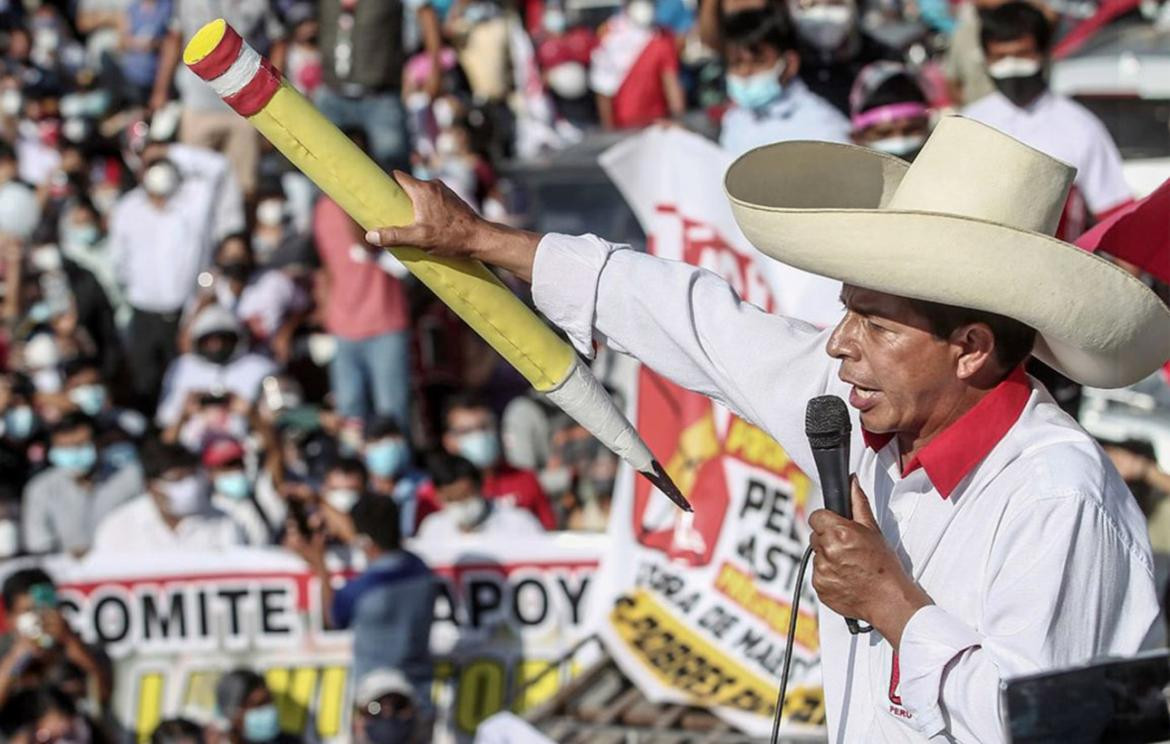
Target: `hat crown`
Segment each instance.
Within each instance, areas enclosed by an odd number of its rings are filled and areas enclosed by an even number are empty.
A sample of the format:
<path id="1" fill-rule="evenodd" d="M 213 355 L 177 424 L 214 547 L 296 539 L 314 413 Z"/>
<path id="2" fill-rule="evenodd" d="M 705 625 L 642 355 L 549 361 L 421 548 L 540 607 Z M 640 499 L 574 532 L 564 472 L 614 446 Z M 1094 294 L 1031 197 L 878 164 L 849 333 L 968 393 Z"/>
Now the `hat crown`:
<path id="1" fill-rule="evenodd" d="M 1076 172 L 1075 168 L 971 119 L 951 115 L 941 121 L 913 163 L 907 170 L 886 209 L 935 212 L 986 220 L 1023 230 L 1054 235 Z"/>

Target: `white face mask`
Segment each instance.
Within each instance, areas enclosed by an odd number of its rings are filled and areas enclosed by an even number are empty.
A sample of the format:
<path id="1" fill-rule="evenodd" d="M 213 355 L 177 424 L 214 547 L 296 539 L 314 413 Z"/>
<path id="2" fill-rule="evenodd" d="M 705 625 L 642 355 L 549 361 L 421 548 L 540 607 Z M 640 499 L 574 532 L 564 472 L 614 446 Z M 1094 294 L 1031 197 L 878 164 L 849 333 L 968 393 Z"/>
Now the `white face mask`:
<path id="1" fill-rule="evenodd" d="M 987 66 L 988 75 L 992 78 L 998 80 L 1032 77 L 1040 73 L 1042 66 L 1042 61 L 1030 58 L 1005 57 Z"/>
<path id="2" fill-rule="evenodd" d="M 282 201 L 274 199 L 269 199 L 262 202 L 257 206 L 256 215 L 257 222 L 262 225 L 272 227 L 282 224 L 284 216 L 284 205 Z"/>
<path id="3" fill-rule="evenodd" d="M 458 154 L 461 150 L 460 143 L 456 135 L 451 131 L 443 131 L 438 134 L 435 141 L 436 152 L 442 156 L 450 156 Z"/>
<path id="4" fill-rule="evenodd" d="M 161 162 L 152 165 L 147 169 L 143 177 L 143 188 L 152 196 L 165 198 L 173 195 L 178 188 L 180 180 L 177 169 L 169 163 Z"/>
<path id="5" fill-rule="evenodd" d="M 432 103 L 432 111 L 437 127 L 444 130 L 452 127 L 454 123 L 456 113 L 454 105 L 446 98 L 439 98 Z"/>
<path id="6" fill-rule="evenodd" d="M 196 513 L 202 508 L 205 498 L 205 486 L 202 478 L 194 474 L 177 481 L 160 481 L 160 489 L 163 493 L 167 512 L 173 517 L 185 517 Z"/>
<path id="7" fill-rule="evenodd" d="M 904 157 L 921 149 L 925 141 L 925 135 L 908 135 L 902 136 L 888 137 L 872 141 L 867 145 L 872 149 L 900 157 Z"/>
<path id="8" fill-rule="evenodd" d="M 655 11 L 654 4 L 648 0 L 635 0 L 630 2 L 626 9 L 626 14 L 630 21 L 636 25 L 643 28 L 648 28 L 653 24 Z"/>
<path id="9" fill-rule="evenodd" d="M 817 5 L 794 12 L 794 19 L 800 36 L 816 48 L 827 51 L 835 50 L 841 46 L 853 28 L 855 19 L 853 7 L 847 5 Z"/>
<path id="10" fill-rule="evenodd" d="M 445 509 L 450 510 L 458 526 L 464 530 L 468 530 L 476 526 L 487 512 L 487 501 L 481 496 L 475 496 L 464 500 L 446 505 Z"/>
<path id="11" fill-rule="evenodd" d="M 348 514 L 359 499 L 361 493 L 355 489 L 341 488 L 327 489 L 324 494 L 326 502 L 335 509 L 341 513 Z"/>
<path id="12" fill-rule="evenodd" d="M 12 117 L 18 116 L 23 108 L 23 98 L 20 90 L 10 88 L 0 93 L 0 113 Z"/>

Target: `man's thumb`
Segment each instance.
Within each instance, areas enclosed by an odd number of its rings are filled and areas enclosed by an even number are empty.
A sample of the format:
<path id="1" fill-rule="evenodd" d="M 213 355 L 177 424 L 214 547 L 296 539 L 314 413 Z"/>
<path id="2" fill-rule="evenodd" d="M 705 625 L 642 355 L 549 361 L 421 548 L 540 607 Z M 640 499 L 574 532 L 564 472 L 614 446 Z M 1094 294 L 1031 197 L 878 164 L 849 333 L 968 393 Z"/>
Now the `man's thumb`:
<path id="1" fill-rule="evenodd" d="M 851 477 L 851 493 L 853 517 L 855 521 L 877 530 L 878 526 L 867 497 L 860 487 L 857 477 L 855 475 Z"/>

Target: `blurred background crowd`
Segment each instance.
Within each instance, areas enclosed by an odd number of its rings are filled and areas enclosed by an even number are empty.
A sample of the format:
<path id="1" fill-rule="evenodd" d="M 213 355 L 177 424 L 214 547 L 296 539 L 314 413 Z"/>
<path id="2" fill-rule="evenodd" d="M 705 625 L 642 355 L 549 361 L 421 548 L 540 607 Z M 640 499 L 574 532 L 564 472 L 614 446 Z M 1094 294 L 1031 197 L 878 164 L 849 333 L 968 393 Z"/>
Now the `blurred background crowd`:
<path id="1" fill-rule="evenodd" d="M 787 138 L 853 142 L 912 160 L 941 112 L 960 110 L 1079 167 L 1061 231 L 1068 240 L 1170 175 L 1170 72 L 1169 13 L 1152 0 L 863 0 L 0 0 L 0 557 L 215 550 L 241 545 L 285 547 L 324 573 L 327 561 L 383 576 L 324 599 L 334 624 L 361 632 L 360 603 L 388 605 L 381 617 L 426 637 L 432 592 L 400 545 L 402 538 L 606 529 L 617 459 L 533 390 L 392 258 L 365 245 L 361 229 L 180 64 L 181 48 L 202 24 L 222 15 L 380 165 L 443 181 L 490 219 L 535 227 L 574 225 L 570 212 L 611 209 L 618 197 L 576 187 L 573 155 L 642 127 L 666 124 L 702 131 L 733 153 Z M 2 598 L 12 627 L 0 642 L 0 726 L 11 741 L 96 741 L 119 727 L 103 715 L 110 679 L 99 653 L 81 643 L 55 609 L 52 578 L 35 570 L 11 576 Z M 354 740 L 406 741 L 416 716 L 426 718 L 424 662 L 368 634 L 371 661 L 361 670 Z M 271 700 L 262 678 L 244 669 L 225 676 L 217 693 L 224 742 L 276 740 Z M 1155 514 L 1169 480 L 1148 437 L 1116 451 L 1119 464 Z M 159 742 L 203 742 L 201 726 L 172 720 L 155 734 Z M 567 180 L 558 204 L 540 178 Z M 1077 411 L 1081 392 L 1066 386 L 1065 403 Z M 388 566 L 397 600 L 384 596 Z"/>

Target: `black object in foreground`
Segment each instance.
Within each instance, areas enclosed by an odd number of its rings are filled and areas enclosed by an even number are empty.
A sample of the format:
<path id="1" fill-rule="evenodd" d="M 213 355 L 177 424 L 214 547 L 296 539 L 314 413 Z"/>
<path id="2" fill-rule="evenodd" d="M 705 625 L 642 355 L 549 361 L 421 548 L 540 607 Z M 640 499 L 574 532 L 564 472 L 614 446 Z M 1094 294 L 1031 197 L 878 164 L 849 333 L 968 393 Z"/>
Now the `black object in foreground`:
<path id="1" fill-rule="evenodd" d="M 1110 659 L 1073 668 L 1030 675 L 1007 680 L 1001 683 L 1010 741 L 1015 744 L 1109 744 L 1165 741 L 1170 738 L 1170 717 L 1165 690 L 1170 683 L 1170 658 L 1164 650 L 1143 653 L 1129 659 Z"/>
<path id="2" fill-rule="evenodd" d="M 647 479 L 674 503 L 685 512 L 693 512 L 693 509 L 676 485 L 657 460 L 651 462 L 653 472 L 640 471 Z"/>

